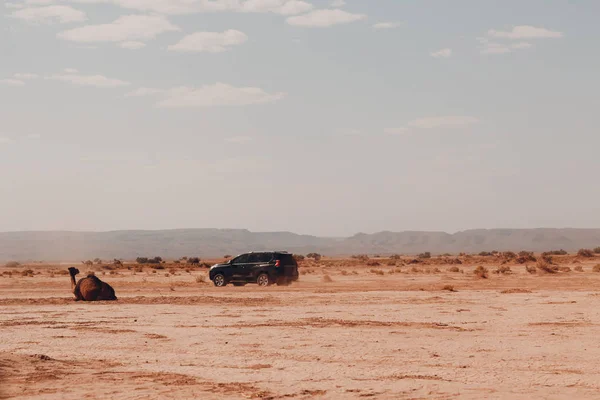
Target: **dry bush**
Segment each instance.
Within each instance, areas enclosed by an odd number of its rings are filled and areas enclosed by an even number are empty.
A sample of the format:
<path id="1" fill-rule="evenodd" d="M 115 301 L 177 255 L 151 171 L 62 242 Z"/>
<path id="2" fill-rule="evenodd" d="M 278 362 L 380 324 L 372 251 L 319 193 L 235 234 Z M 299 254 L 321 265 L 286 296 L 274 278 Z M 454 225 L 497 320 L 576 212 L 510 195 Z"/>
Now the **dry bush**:
<path id="1" fill-rule="evenodd" d="M 513 273 L 510 267 L 508 266 L 501 266 L 494 270 L 493 273 L 498 274 L 511 274 Z"/>
<path id="2" fill-rule="evenodd" d="M 383 270 L 371 269 L 370 272 L 377 275 L 383 275 L 386 273 Z"/>
<path id="3" fill-rule="evenodd" d="M 196 283 L 205 283 L 206 281 L 206 277 L 203 275 L 197 275 L 195 279 Z"/>
<path id="4" fill-rule="evenodd" d="M 356 255 L 352 255 L 351 258 L 354 259 L 358 260 L 362 262 L 365 262 L 369 260 L 369 256 L 365 254 L 360 254 Z"/>
<path id="5" fill-rule="evenodd" d="M 588 249 L 581 249 L 577 252 L 577 256 L 582 257 L 591 258 L 589 257 L 594 257 L 594 253 L 592 250 Z"/>
<path id="6" fill-rule="evenodd" d="M 443 272 L 438 268 L 436 267 L 430 272 L 435 273 L 439 273 Z"/>
<path id="7" fill-rule="evenodd" d="M 583 266 L 578 266 L 574 267 L 574 270 L 578 272 L 584 272 L 583 268 L 581 267 Z M 599 269 L 600 271 L 600 268 Z"/>
<path id="8" fill-rule="evenodd" d="M 172 275 L 176 275 L 176 269 L 174 268 L 170 268 L 169 271 L 170 274 Z"/>
<path id="9" fill-rule="evenodd" d="M 394 254 L 390 256 L 390 259 L 393 260 L 400 260 L 401 258 L 401 256 L 397 254 Z"/>
<path id="10" fill-rule="evenodd" d="M 517 257 L 517 254 L 511 251 L 506 251 L 502 253 L 502 257 L 508 259 L 513 259 Z"/>
<path id="11" fill-rule="evenodd" d="M 600 264 L 598 264 L 596 265 L 592 268 L 593 273 L 594 272 L 600 272 Z"/>
<path id="12" fill-rule="evenodd" d="M 492 253 L 490 252 L 483 251 L 481 252 L 477 255 L 484 257 L 488 256 L 492 256 Z"/>
<path id="13" fill-rule="evenodd" d="M 6 268 L 16 268 L 20 266 L 20 263 L 19 263 L 15 261 L 9 261 L 11 262 L 7 262 L 5 265 Z"/>
<path id="14" fill-rule="evenodd" d="M 502 294 L 506 294 L 521 293 L 532 293 L 532 291 L 527 289 L 520 289 L 516 288 L 518 289 L 508 289 L 501 291 Z"/>
<path id="15" fill-rule="evenodd" d="M 527 265 L 528 266 L 525 266 L 526 271 L 531 274 L 535 274 L 537 271 L 536 267 L 535 266 L 531 266 Z"/>
<path id="16" fill-rule="evenodd" d="M 165 268 L 165 266 L 160 264 L 152 264 L 151 267 L 152 268 L 155 270 L 164 270 Z"/>
<path id="17" fill-rule="evenodd" d="M 473 272 L 476 276 L 483 279 L 487 279 L 488 277 L 488 269 L 482 266 L 478 266 Z"/>
<path id="18" fill-rule="evenodd" d="M 456 292 L 455 288 L 453 287 L 455 286 L 450 285 L 446 285 L 442 287 L 442 290 L 453 292 Z"/>
<path id="19" fill-rule="evenodd" d="M 429 252 L 425 252 L 418 254 L 418 258 L 423 259 L 427 259 L 431 258 L 431 253 Z"/>
<path id="20" fill-rule="evenodd" d="M 60 269 L 58 270 L 53 270 L 52 273 L 56 275 L 69 275 L 69 271 L 65 269 Z"/>
<path id="21" fill-rule="evenodd" d="M 325 283 L 329 283 L 333 282 L 333 279 L 328 275 L 324 275 L 322 279 L 323 282 Z"/>
<path id="22" fill-rule="evenodd" d="M 567 255 L 568 253 L 568 252 L 562 249 L 558 250 L 554 250 L 548 251 L 542 253 L 542 256 L 551 255 Z"/>
<path id="23" fill-rule="evenodd" d="M 599 254 L 600 254 L 600 247 L 597 247 L 593 249 L 594 253 Z"/>
<path id="24" fill-rule="evenodd" d="M 359 273 L 355 270 L 353 270 L 352 273 L 352 275 L 358 275 Z"/>
<path id="25" fill-rule="evenodd" d="M 461 271 L 460 270 L 458 267 L 454 266 L 455 267 L 451 267 L 446 271 L 451 272 L 457 273 Z"/>
<path id="26" fill-rule="evenodd" d="M 298 254 L 294 254 L 293 256 L 296 261 L 299 262 L 303 261 L 305 258 L 305 256 L 303 255 Z"/>
<path id="27" fill-rule="evenodd" d="M 375 260 L 371 260 L 366 263 L 367 266 L 380 266 L 380 263 L 377 261 Z"/>
<path id="28" fill-rule="evenodd" d="M 553 274 L 558 272 L 558 266 L 555 266 L 548 263 L 545 260 L 541 259 L 537 261 L 536 267 L 539 272 Z"/>
<path id="29" fill-rule="evenodd" d="M 164 276 L 166 277 L 170 277 L 170 274 L 169 273 L 165 273 Z"/>
<path id="30" fill-rule="evenodd" d="M 34 276 L 34 271 L 31 269 L 26 269 L 20 272 L 23 277 L 27 276 L 32 277 Z"/>
<path id="31" fill-rule="evenodd" d="M 561 272 L 571 272 L 571 268 L 567 266 L 563 266 L 565 267 L 558 267 L 558 270 Z"/>
<path id="32" fill-rule="evenodd" d="M 345 276 L 349 274 L 348 271 L 344 270 L 341 270 L 341 275 L 344 275 Z"/>
<path id="33" fill-rule="evenodd" d="M 137 266 L 134 268 L 134 272 L 142 273 L 143 271 L 143 267 L 139 266 Z"/>
<path id="34" fill-rule="evenodd" d="M 117 267 L 113 265 L 102 265 L 101 268 L 105 270 L 111 271 L 116 269 Z"/>
<path id="35" fill-rule="evenodd" d="M 396 266 L 396 262 L 394 261 L 389 261 L 385 264 L 388 266 Z"/>
<path id="36" fill-rule="evenodd" d="M 515 261 L 520 264 L 524 264 L 528 262 L 536 262 L 537 260 L 533 253 L 534 252 L 522 251 L 520 252 L 519 252 L 518 256 Z"/>
<path id="37" fill-rule="evenodd" d="M 411 270 L 411 272 L 416 273 L 418 273 L 423 272 L 421 270 L 416 267 L 412 267 Z"/>
<path id="38" fill-rule="evenodd" d="M 462 265 L 462 261 L 460 259 L 456 258 L 452 259 L 447 260 L 447 264 L 452 265 Z"/>

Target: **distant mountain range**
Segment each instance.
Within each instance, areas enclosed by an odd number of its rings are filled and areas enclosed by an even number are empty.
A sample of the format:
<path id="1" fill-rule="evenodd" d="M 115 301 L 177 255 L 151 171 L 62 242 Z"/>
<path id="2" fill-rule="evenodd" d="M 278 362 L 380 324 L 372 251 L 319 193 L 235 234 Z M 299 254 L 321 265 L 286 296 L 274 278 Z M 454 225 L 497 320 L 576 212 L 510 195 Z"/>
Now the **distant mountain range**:
<path id="1" fill-rule="evenodd" d="M 545 251 L 556 249 L 575 251 L 581 248 L 592 248 L 600 246 L 600 229 L 545 229 L 507 229 L 469 230 L 456 233 L 410 231 L 367 234 L 360 233 L 348 238 L 326 238 L 283 232 L 263 233 L 229 229 L 192 229 L 145 231 L 79 232 L 54 231 L 48 232 L 12 232 L 0 233 L 0 261 L 78 261 L 95 258 L 108 259 L 118 258 L 133 259 L 139 256 L 160 256 L 166 259 L 178 258 L 183 256 L 220 257 L 227 254 L 233 255 L 248 251 L 275 250 L 285 250 L 295 253 L 317 252 L 328 256 L 362 254 L 414 254 L 426 251 L 434 253 L 448 253 L 513 250 Z"/>

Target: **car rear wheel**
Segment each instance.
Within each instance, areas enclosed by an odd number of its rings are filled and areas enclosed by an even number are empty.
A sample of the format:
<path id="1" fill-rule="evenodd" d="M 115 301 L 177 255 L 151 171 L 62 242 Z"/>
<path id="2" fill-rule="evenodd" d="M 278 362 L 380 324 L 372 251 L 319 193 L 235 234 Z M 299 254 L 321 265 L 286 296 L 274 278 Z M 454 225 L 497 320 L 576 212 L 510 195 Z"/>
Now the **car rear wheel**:
<path id="1" fill-rule="evenodd" d="M 213 281 L 213 282 L 216 287 L 222 287 L 226 286 L 227 283 L 223 274 L 218 274 L 214 276 Z"/>
<path id="2" fill-rule="evenodd" d="M 267 273 L 261 273 L 257 278 L 257 284 L 260 286 L 268 286 L 272 283 Z"/>

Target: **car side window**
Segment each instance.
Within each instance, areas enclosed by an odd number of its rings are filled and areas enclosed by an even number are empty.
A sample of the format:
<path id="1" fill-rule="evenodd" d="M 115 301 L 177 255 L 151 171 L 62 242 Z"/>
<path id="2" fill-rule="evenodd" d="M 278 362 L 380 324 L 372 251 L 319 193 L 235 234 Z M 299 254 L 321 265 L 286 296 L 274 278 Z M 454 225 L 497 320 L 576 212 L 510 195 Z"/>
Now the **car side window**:
<path id="1" fill-rule="evenodd" d="M 256 263 L 260 262 L 260 258 L 261 254 L 259 253 L 254 253 L 249 255 L 247 263 Z"/>
<path id="2" fill-rule="evenodd" d="M 233 264 L 240 264 L 247 263 L 248 261 L 249 255 L 247 254 L 243 254 L 245 255 L 241 255 L 233 260 L 232 263 Z"/>
<path id="3" fill-rule="evenodd" d="M 262 253 L 259 258 L 259 262 L 263 263 L 267 263 L 271 261 L 273 256 L 271 253 Z"/>

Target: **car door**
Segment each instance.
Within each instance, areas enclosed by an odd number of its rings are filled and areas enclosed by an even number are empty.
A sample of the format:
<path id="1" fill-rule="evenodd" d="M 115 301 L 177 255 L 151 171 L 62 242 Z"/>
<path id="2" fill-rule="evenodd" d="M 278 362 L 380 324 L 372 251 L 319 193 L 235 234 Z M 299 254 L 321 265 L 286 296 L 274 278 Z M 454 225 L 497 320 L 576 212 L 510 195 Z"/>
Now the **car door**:
<path id="1" fill-rule="evenodd" d="M 232 260 L 231 265 L 231 280 L 245 280 L 245 276 L 246 272 L 245 268 L 248 261 L 249 256 L 248 254 L 244 254 L 239 256 Z"/>
<path id="2" fill-rule="evenodd" d="M 248 261 L 244 270 L 246 280 L 250 281 L 254 280 L 257 274 L 256 272 L 260 267 L 261 263 L 261 259 L 262 253 L 251 253 L 249 256 Z"/>

